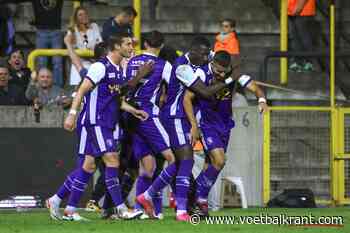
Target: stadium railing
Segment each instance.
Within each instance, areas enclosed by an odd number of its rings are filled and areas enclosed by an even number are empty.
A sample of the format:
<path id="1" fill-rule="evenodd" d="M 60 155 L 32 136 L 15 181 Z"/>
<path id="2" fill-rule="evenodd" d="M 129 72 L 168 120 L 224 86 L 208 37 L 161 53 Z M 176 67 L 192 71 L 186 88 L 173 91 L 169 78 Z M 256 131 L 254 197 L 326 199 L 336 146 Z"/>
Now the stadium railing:
<path id="1" fill-rule="evenodd" d="M 287 52 L 287 43 L 288 35 L 286 5 L 288 0 L 281 0 L 281 51 L 269 53 L 265 58 L 262 77 L 265 82 L 267 75 L 267 65 L 270 58 L 275 57 L 281 57 L 281 67 L 280 83 L 284 84 L 288 83 L 288 76 L 287 57 L 292 56 L 318 57 L 323 56 L 329 57 L 330 95 L 329 107 L 291 106 L 272 106 L 264 116 L 263 191 L 263 200 L 266 204 L 272 196 L 287 188 L 309 188 L 314 191 L 317 202 L 323 204 L 339 205 L 350 204 L 350 108 L 341 107 L 336 105 L 335 96 L 335 57 L 349 57 L 349 52 L 340 52 L 335 55 L 335 1 L 331 0 L 329 9 L 330 29 L 330 43 L 328 52 L 305 53 Z"/>
<path id="2" fill-rule="evenodd" d="M 35 69 L 35 62 L 37 57 L 42 56 L 68 56 L 68 51 L 65 49 L 34 49 L 28 56 L 27 63 L 27 67 L 31 69 L 31 71 L 34 71 Z M 84 49 L 77 49 L 79 50 L 75 50 L 75 51 L 79 56 L 84 57 L 93 57 L 94 54 L 92 50 Z"/>

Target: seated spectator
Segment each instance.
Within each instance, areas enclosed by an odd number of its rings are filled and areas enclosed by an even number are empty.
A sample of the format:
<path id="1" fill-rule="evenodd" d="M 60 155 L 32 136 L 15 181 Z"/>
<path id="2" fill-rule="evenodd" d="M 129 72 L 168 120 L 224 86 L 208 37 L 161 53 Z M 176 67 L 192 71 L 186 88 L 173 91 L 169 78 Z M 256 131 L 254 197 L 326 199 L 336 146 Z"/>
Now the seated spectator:
<path id="1" fill-rule="evenodd" d="M 89 17 L 87 10 L 83 7 L 77 7 L 74 12 L 73 16 L 72 25 L 70 25 L 67 35 L 72 35 L 74 43 L 73 46 L 76 49 L 88 49 L 93 50 L 96 44 L 100 43 L 102 40 L 100 32 L 97 23 L 91 23 Z M 76 68 L 72 65 L 71 69 L 70 80 L 70 85 L 78 85 L 81 80 L 79 73 Z M 92 63 L 85 59 L 81 59 L 83 67 L 88 68 Z"/>
<path id="2" fill-rule="evenodd" d="M 22 51 L 18 49 L 16 49 L 11 52 L 8 60 L 10 80 L 9 81 L 10 84 L 14 84 L 23 89 L 23 93 L 25 91 L 27 87 L 30 80 L 31 73 L 30 69 L 25 66 L 24 55 Z"/>
<path id="3" fill-rule="evenodd" d="M 46 106 L 58 105 L 65 108 L 70 106 L 72 99 L 69 95 L 66 95 L 64 90 L 57 86 L 53 85 L 53 77 L 52 73 L 49 69 L 45 68 L 41 68 L 37 74 L 33 73 L 32 78 L 29 84 L 25 94 L 26 98 L 32 101 L 37 104 L 41 107 Z"/>
<path id="4" fill-rule="evenodd" d="M 0 62 L 0 105 L 26 105 L 29 103 L 28 102 L 25 98 L 23 90 L 17 86 L 9 83 L 9 71 L 6 64 L 5 63 L 1 64 Z"/>
<path id="5" fill-rule="evenodd" d="M 110 36 L 117 33 L 124 32 L 128 33 L 131 35 L 133 35 L 132 27 L 131 27 L 135 18 L 137 17 L 137 13 L 135 9 L 131 6 L 127 6 L 122 8 L 121 12 L 115 16 L 110 18 L 103 24 L 102 37 L 104 41 L 107 41 Z"/>
<path id="6" fill-rule="evenodd" d="M 239 40 L 238 40 L 235 29 L 236 25 L 236 24 L 235 20 L 231 19 L 224 19 L 221 23 L 222 31 L 216 36 L 216 40 L 214 48 L 214 52 L 220 51 L 223 50 L 227 52 L 232 55 L 238 55 L 240 52 Z"/>

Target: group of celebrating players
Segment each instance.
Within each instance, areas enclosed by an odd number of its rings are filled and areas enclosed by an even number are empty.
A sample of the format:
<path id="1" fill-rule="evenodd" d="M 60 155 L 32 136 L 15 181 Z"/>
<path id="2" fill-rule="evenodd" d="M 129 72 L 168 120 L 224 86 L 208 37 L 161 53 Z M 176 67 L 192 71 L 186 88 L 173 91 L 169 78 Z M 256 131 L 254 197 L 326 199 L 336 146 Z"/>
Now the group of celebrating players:
<path id="1" fill-rule="evenodd" d="M 79 139 L 78 148 L 79 159 L 76 167 L 68 176 L 56 193 L 46 201 L 51 218 L 58 220 L 78 221 L 87 220 L 77 212 L 78 204 L 91 177 L 96 169 L 96 159 L 102 158 L 104 165 L 104 178 L 106 189 L 106 196 L 103 210 L 107 209 L 106 199 L 110 198 L 115 213 L 109 216 L 112 219 L 128 219 L 143 218 L 162 219 L 162 190 L 170 184 L 176 200 L 176 221 L 190 221 L 189 206 L 204 215 L 208 215 L 208 195 L 225 163 L 225 153 L 229 142 L 230 132 L 234 125 L 232 117 L 232 97 L 238 84 L 255 93 L 258 100 L 260 112 L 266 111 L 267 105 L 263 92 L 249 76 L 240 74 L 239 65 L 239 57 L 235 57 L 222 50 L 211 55 L 211 43 L 204 37 L 195 37 L 190 45 L 189 51 L 175 60 L 172 64 L 158 55 L 164 44 L 164 36 L 156 30 L 146 34 L 144 38 L 144 50 L 142 54 L 131 57 L 134 51 L 132 38 L 127 34 L 121 33 L 114 35 L 105 42 L 101 54 L 101 44 L 95 47 L 95 56 L 99 59 L 87 70 L 80 67 L 83 79 L 77 91 L 68 115 L 64 123 L 64 129 L 71 131 L 76 130 Z M 122 178 L 131 163 L 135 163 L 138 170 L 136 182 L 136 204 L 132 210 L 125 205 L 125 195 L 122 195 Z M 191 180 L 193 163 L 193 146 L 198 140 L 202 142 L 208 159 L 201 173 L 195 180 Z M 160 156 L 167 161 L 167 166 L 156 175 L 156 156 Z M 65 197 L 69 200 L 62 216 L 59 209 L 61 202 Z M 193 184 L 195 188 L 194 197 L 189 202 L 189 190 Z M 121 68 L 122 59 L 129 59 L 126 69 Z M 74 53 L 73 49 L 67 46 L 69 53 Z M 118 149 L 122 143 L 122 154 Z M 121 162 L 127 158 L 127 163 Z"/>

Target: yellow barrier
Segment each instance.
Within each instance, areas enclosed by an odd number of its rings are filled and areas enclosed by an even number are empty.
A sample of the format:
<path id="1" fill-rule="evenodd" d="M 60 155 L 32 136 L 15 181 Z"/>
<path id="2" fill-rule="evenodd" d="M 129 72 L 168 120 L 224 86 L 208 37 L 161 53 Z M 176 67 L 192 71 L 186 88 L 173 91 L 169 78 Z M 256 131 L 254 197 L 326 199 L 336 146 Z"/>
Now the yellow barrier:
<path id="1" fill-rule="evenodd" d="M 330 14 L 329 12 L 330 18 L 330 33 L 329 37 L 330 45 L 330 88 L 331 102 L 331 106 L 334 107 L 335 105 L 335 8 L 333 0 L 332 3 L 330 6 Z"/>
<path id="2" fill-rule="evenodd" d="M 29 54 L 27 62 L 27 67 L 32 71 L 36 70 L 35 69 L 35 61 L 37 57 L 42 56 L 68 56 L 68 53 L 66 49 L 35 49 Z M 93 57 L 94 55 L 93 51 L 92 50 L 82 49 L 77 49 L 79 50 L 75 50 L 76 54 L 82 57 Z M 176 51 L 176 53 L 180 56 L 184 53 L 181 51 Z M 143 51 L 141 50 L 136 50 L 136 54 L 139 54 Z"/>
<path id="3" fill-rule="evenodd" d="M 280 50 L 284 52 L 289 50 L 288 49 L 288 16 L 287 12 L 288 6 L 288 0 L 281 0 L 281 7 L 280 12 L 281 10 L 280 17 Z M 281 58 L 280 61 L 280 83 L 285 85 L 288 81 L 288 62 L 287 58 Z"/>
<path id="4" fill-rule="evenodd" d="M 35 61 L 37 57 L 42 56 L 68 56 L 68 53 L 66 49 L 36 49 L 31 52 L 28 57 L 27 65 L 33 72 L 35 69 Z M 75 50 L 78 55 L 84 57 L 93 57 L 94 54 L 92 50 L 82 49 L 77 49 L 79 50 Z"/>
<path id="5" fill-rule="evenodd" d="M 133 28 L 134 32 L 134 35 L 138 41 L 138 44 L 136 46 L 136 50 L 140 50 L 141 48 L 141 0 L 133 0 L 133 5 L 138 15 L 135 19 L 134 22 Z"/>
<path id="6" fill-rule="evenodd" d="M 73 3 L 73 7 L 74 9 L 80 6 L 81 5 L 80 1 L 74 1 Z"/>
<path id="7" fill-rule="evenodd" d="M 264 173 L 263 186 L 263 200 L 265 204 L 270 198 L 271 186 L 270 167 L 271 117 L 271 112 L 276 111 L 307 111 L 330 112 L 330 154 L 329 158 L 330 164 L 330 185 L 329 189 L 331 198 L 330 200 L 320 200 L 317 202 L 336 205 L 337 204 L 350 204 L 350 183 L 349 187 L 345 187 L 346 179 L 350 180 L 350 176 L 345 178 L 345 164 L 344 160 L 350 160 L 350 154 L 345 154 L 345 114 L 350 115 L 350 108 L 337 108 L 335 104 L 335 20 L 335 10 L 334 1 L 332 0 L 330 2 L 329 14 L 330 16 L 330 35 L 329 39 L 330 43 L 330 85 L 330 103 L 328 107 L 289 106 L 275 106 L 271 107 L 264 117 L 264 162 L 263 169 Z M 288 29 L 287 0 L 281 0 L 281 19 L 280 17 L 281 28 L 280 41 L 281 51 L 287 51 L 288 43 Z M 288 70 L 287 59 L 282 58 L 280 65 L 281 72 L 280 75 L 280 83 L 288 83 Z M 345 188 L 347 188 L 347 193 L 348 197 L 345 197 Z"/>

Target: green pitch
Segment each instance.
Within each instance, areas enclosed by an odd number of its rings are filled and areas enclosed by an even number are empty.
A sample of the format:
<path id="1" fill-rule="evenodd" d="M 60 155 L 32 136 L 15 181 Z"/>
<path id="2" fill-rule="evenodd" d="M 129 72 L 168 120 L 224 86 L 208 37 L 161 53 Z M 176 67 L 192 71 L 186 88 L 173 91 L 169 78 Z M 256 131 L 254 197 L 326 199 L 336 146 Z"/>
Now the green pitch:
<path id="1" fill-rule="evenodd" d="M 329 208 L 307 209 L 273 209 L 253 208 L 244 210 L 240 209 L 227 209 L 217 212 L 213 212 L 210 214 L 217 216 L 258 216 L 262 214 L 267 214 L 270 216 L 276 216 L 283 214 L 290 216 L 305 216 L 311 214 L 316 217 L 321 216 L 342 216 L 344 223 L 343 227 L 331 226 L 311 226 L 263 225 L 235 224 L 233 225 L 220 224 L 216 225 L 209 225 L 203 222 L 196 226 L 194 226 L 189 223 L 179 223 L 174 220 L 174 215 L 172 210 L 166 210 L 166 216 L 164 220 L 160 221 L 149 220 L 115 221 L 100 220 L 98 215 L 94 213 L 88 213 L 81 211 L 82 216 L 87 217 L 92 221 L 88 222 L 59 222 L 49 219 L 48 213 L 44 210 L 23 212 L 3 211 L 0 212 L 0 233 L 96 233 L 155 233 L 212 233 L 231 232 L 254 233 L 277 233 L 300 232 L 311 233 L 334 232 L 339 232 L 350 233 L 350 228 L 348 224 L 350 221 L 350 209 L 345 207 L 343 208 Z"/>

